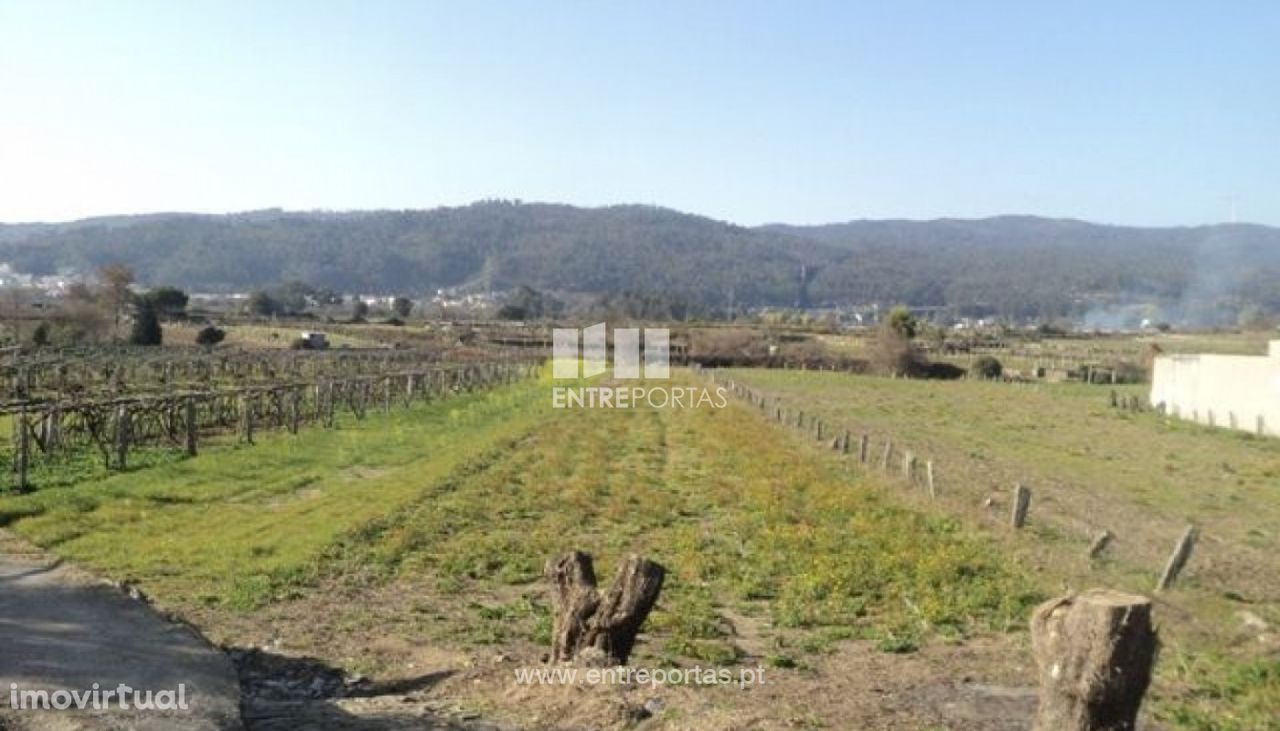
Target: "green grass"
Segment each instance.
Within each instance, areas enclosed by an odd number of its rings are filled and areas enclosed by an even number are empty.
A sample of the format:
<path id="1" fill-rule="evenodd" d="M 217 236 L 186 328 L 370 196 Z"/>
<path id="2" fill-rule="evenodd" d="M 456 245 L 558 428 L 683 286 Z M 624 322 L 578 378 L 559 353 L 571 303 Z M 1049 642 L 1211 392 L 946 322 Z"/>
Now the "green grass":
<path id="1" fill-rule="evenodd" d="M 297 435 L 261 433 L 256 446 L 212 448 L 191 460 L 171 456 L 136 460 L 134 469 L 107 477 L 83 466 L 85 481 L 0 499 L 0 520 L 20 535 L 109 576 L 141 581 L 157 596 L 175 604 L 199 602 L 250 608 L 284 595 L 313 578 L 321 552 L 341 536 L 410 503 L 459 466 L 532 427 L 535 387 L 529 384 L 484 394 L 464 396 L 358 421 L 345 419 L 336 430 L 312 429 Z"/>
<path id="2" fill-rule="evenodd" d="M 659 660 L 732 662 L 743 653 L 725 620 L 726 610 L 764 617 L 772 632 L 876 639 L 892 651 L 904 651 L 929 638 L 1020 626 L 1036 595 L 1025 577 L 1006 567 L 990 542 L 960 530 L 955 520 L 903 509 L 884 493 L 815 458 L 804 445 L 786 441 L 754 414 L 736 407 L 728 410 L 648 411 L 575 410 L 546 412 L 539 428 L 498 459 L 453 481 L 447 490 L 340 543 L 329 556 L 336 566 L 385 568 L 385 574 L 425 581 L 457 596 L 519 596 L 514 613 L 494 604 L 503 621 L 469 611 L 437 618 L 438 637 L 540 640 L 548 629 L 545 607 L 537 605 L 541 572 L 546 558 L 574 548 L 598 557 L 597 573 L 607 583 L 620 557 L 637 552 L 659 561 L 670 570 L 660 607 L 650 623 Z"/>
<path id="3" fill-rule="evenodd" d="M 1280 683 L 1254 632 L 1241 632 L 1240 611 L 1248 610 L 1274 627 L 1280 622 L 1280 546 L 1279 441 L 1108 407 L 1108 387 L 1073 384 L 1022 386 L 995 383 L 909 381 L 816 372 L 735 370 L 725 374 L 823 420 L 832 428 L 872 434 L 874 457 L 886 438 L 936 464 L 942 505 L 969 525 L 1004 523 L 1011 486 L 1023 482 L 1034 492 L 1029 528 L 1020 537 L 1009 536 L 1010 548 L 1041 571 L 1046 580 L 1074 587 L 1105 586 L 1150 594 L 1157 573 L 1186 523 L 1198 524 L 1203 536 L 1177 589 L 1162 596 L 1157 611 L 1164 638 L 1196 661 L 1174 661 L 1171 651 L 1157 667 L 1158 714 L 1177 727 L 1195 729 L 1280 729 Z M 1083 553 L 1094 531 L 1111 528 L 1118 538 L 1100 561 L 1088 562 Z M 979 507 L 989 495 L 1001 501 L 994 512 Z M 1121 392 L 1142 395 L 1143 387 L 1124 387 Z"/>
<path id="4" fill-rule="evenodd" d="M 657 662 L 734 662 L 748 640 L 775 647 L 777 656 L 826 653 L 841 638 L 868 638 L 886 652 L 906 652 L 931 639 L 1020 626 L 1037 595 L 1030 580 L 1006 564 L 994 544 L 944 516 L 902 508 L 889 494 L 820 458 L 747 410 L 552 410 L 544 382 L 467 397 L 299 434 L 262 434 L 258 446 L 210 448 L 194 459 L 164 459 L 104 479 L 0 499 L 0 518 L 21 535 L 111 577 L 133 579 L 168 607 L 249 613 L 308 593 L 328 581 L 353 581 L 374 586 L 427 586 L 445 610 L 431 616 L 430 631 L 438 643 L 473 646 L 513 641 L 545 642 L 551 629 L 541 570 L 548 557 L 576 548 L 595 554 L 603 583 L 627 553 L 643 553 L 669 568 L 668 580 L 644 650 Z M 730 615 L 759 618 L 763 636 L 745 639 L 731 630 Z"/>

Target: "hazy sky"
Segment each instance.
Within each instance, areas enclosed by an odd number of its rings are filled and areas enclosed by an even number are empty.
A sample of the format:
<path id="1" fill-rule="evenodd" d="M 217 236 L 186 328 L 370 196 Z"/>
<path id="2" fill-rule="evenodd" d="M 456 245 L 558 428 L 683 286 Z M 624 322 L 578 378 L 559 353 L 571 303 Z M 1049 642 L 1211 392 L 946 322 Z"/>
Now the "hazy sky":
<path id="1" fill-rule="evenodd" d="M 746 224 L 1028 213 L 1137 224 L 1188 224 L 1228 220 L 1233 197 L 1241 219 L 1280 225 L 1280 2 L 991 2 L 951 0 L 932 2 L 701 2 L 694 0 L 495 2 L 183 1 L 0 0 L 0 221 L 61 220 L 100 214 L 172 210 L 221 211 L 261 208 L 424 208 L 495 197 L 594 205 L 622 202 L 654 203 Z"/>

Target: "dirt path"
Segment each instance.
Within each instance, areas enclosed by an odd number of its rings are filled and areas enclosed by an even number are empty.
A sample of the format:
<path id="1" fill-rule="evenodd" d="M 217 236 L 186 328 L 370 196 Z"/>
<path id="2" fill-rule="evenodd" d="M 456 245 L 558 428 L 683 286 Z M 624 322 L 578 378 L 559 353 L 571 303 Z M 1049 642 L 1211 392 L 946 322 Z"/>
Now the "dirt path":
<path id="1" fill-rule="evenodd" d="M 151 609 L 136 591 L 132 594 L 58 562 L 0 530 L 0 728 L 65 730 L 122 729 L 190 731 L 241 728 L 237 678 L 230 659 L 185 625 L 170 622 Z M 136 709 L 40 710 L 13 708 L 12 683 L 20 690 L 74 691 L 107 690 L 122 684 L 144 692 L 182 689 L 187 710 Z"/>

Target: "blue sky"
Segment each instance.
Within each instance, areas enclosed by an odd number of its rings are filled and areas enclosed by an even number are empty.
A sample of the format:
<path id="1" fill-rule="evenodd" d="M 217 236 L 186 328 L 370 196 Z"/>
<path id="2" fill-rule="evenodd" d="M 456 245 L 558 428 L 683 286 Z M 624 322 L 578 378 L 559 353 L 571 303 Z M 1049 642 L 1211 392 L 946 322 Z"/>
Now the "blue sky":
<path id="1" fill-rule="evenodd" d="M 398 2 L 325 0 L 254 2 L 0 1 L 0 221 L 63 220 L 91 215 L 173 210 L 424 208 L 494 197 L 591 205 L 649 202 L 745 224 L 1031 213 L 1128 224 L 1194 224 L 1228 220 L 1234 199 L 1239 219 L 1280 225 L 1280 3 L 1272 2 L 688 2 Z"/>

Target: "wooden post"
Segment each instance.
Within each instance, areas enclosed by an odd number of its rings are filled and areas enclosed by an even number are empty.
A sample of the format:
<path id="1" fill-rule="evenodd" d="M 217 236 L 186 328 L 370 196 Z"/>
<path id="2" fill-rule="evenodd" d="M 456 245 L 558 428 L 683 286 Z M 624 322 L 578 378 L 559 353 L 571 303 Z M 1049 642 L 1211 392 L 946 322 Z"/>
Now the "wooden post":
<path id="1" fill-rule="evenodd" d="M 823 439 L 823 423 L 819 420 L 815 420 L 815 424 L 814 428 L 815 434 L 816 439 L 820 441 Z"/>
<path id="2" fill-rule="evenodd" d="M 303 394 L 302 387 L 293 387 L 289 393 L 289 427 L 290 433 L 295 435 L 299 432 L 301 415 Z"/>
<path id="3" fill-rule="evenodd" d="M 61 447 L 62 425 L 62 410 L 55 406 L 50 409 L 42 418 L 42 424 L 44 451 L 49 454 L 56 452 Z"/>
<path id="4" fill-rule="evenodd" d="M 188 456 L 193 457 L 197 456 L 198 449 L 197 444 L 198 437 L 196 419 L 196 405 L 194 396 L 187 396 L 185 400 L 185 412 L 184 416 L 185 428 L 185 442 L 186 452 Z"/>
<path id="5" fill-rule="evenodd" d="M 324 400 L 323 412 L 325 426 L 332 428 L 335 424 L 335 402 L 334 393 L 335 383 L 331 380 L 326 382 Z"/>
<path id="6" fill-rule="evenodd" d="M 553 619 L 552 662 L 580 661 L 592 664 L 624 665 L 629 657 L 640 628 L 657 599 L 663 584 L 665 569 L 652 561 L 633 555 L 622 564 L 609 590 L 603 596 L 598 592 L 591 556 L 574 550 L 548 562 L 544 573 L 553 586 Z"/>
<path id="7" fill-rule="evenodd" d="M 905 450 L 903 455 L 902 468 L 902 475 L 905 480 L 909 482 L 913 482 L 914 472 L 914 465 L 915 459 L 913 453 L 909 450 Z"/>
<path id="8" fill-rule="evenodd" d="M 15 453 L 14 466 L 14 491 L 23 492 L 27 490 L 30 455 L 30 447 L 27 423 L 28 419 L 25 407 L 11 417 L 11 428 L 13 432 L 13 441 Z"/>
<path id="9" fill-rule="evenodd" d="M 928 494 L 931 499 L 936 499 L 934 468 L 932 460 L 927 460 L 925 464 L 926 487 Z"/>
<path id="10" fill-rule="evenodd" d="M 1114 536 L 1110 530 L 1104 529 L 1095 537 L 1090 546 L 1088 552 L 1088 557 L 1091 559 L 1097 558 L 1106 548 L 1110 543 Z"/>
<path id="11" fill-rule="evenodd" d="M 1171 587 L 1175 582 L 1189 559 L 1198 536 L 1198 529 L 1194 526 L 1188 526 L 1179 540 L 1173 552 L 1170 556 L 1156 586 L 1156 591 L 1162 591 Z"/>
<path id="12" fill-rule="evenodd" d="M 247 393 L 242 393 L 239 398 L 240 434 L 241 439 L 244 443 L 253 444 L 253 429 L 254 427 L 251 396 Z"/>
<path id="13" fill-rule="evenodd" d="M 844 430 L 841 438 L 840 449 L 843 454 L 848 454 L 850 450 L 850 438 L 851 440 L 850 430 Z"/>
<path id="14" fill-rule="evenodd" d="M 867 463 L 869 456 L 869 446 L 870 440 L 869 435 L 864 433 L 860 436 L 859 453 L 859 462 L 864 464 Z"/>
<path id="15" fill-rule="evenodd" d="M 128 406 L 121 403 L 117 408 L 115 416 L 115 424 L 116 470 L 123 470 L 127 468 L 127 458 L 130 440 L 130 416 Z"/>
<path id="16" fill-rule="evenodd" d="M 893 445 L 891 440 L 886 440 L 885 446 L 881 463 L 881 469 L 887 472 L 889 469 L 891 459 L 893 451 Z"/>
<path id="17" fill-rule="evenodd" d="M 1031 622 L 1032 645 L 1039 672 L 1038 704 L 1032 731 L 1133 731 L 1141 702 L 1150 682 L 1158 643 L 1151 616 L 1151 600 L 1141 596 L 1096 589 L 1077 595 L 1069 595 L 1042 604 L 1034 612 Z"/>
<path id="18" fill-rule="evenodd" d="M 1031 491 L 1023 485 L 1019 484 L 1015 486 L 1011 520 L 1011 525 L 1016 529 L 1021 529 L 1025 524 L 1031 499 Z"/>

